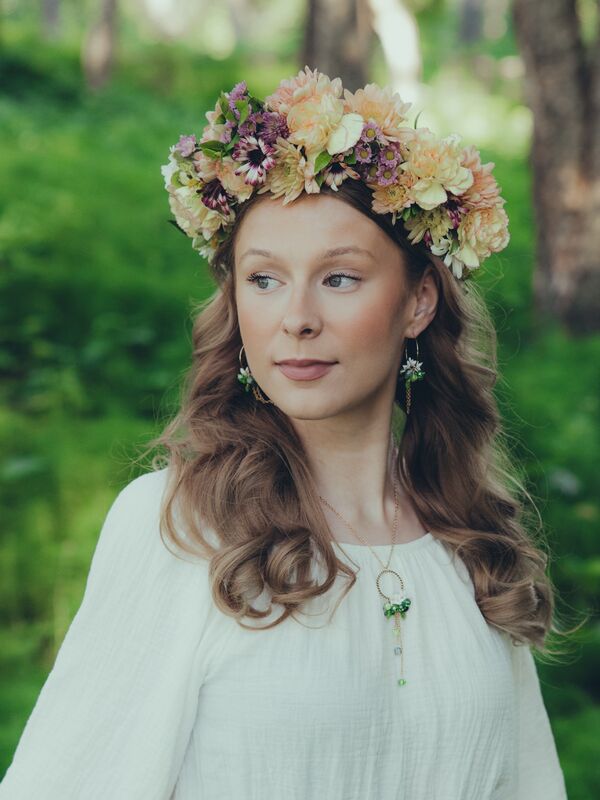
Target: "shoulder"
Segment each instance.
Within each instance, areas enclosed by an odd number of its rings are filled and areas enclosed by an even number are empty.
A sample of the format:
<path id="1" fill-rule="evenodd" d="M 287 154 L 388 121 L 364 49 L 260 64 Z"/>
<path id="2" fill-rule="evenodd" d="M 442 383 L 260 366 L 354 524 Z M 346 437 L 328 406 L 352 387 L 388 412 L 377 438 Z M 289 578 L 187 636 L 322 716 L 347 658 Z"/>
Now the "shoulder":
<path id="1" fill-rule="evenodd" d="M 112 506 L 122 511 L 126 510 L 148 508 L 156 509 L 161 503 L 168 480 L 168 467 L 141 474 L 127 483 L 117 494 Z"/>
<path id="2" fill-rule="evenodd" d="M 163 504 L 170 474 L 168 467 L 144 473 L 131 480 L 116 494 L 104 520 L 96 548 L 96 561 L 109 560 L 124 565 L 134 559 L 139 563 L 144 562 L 148 566 L 176 569 L 182 569 L 183 561 L 196 560 L 196 556 L 189 553 L 170 537 L 166 536 L 162 518 Z M 172 521 L 178 535 L 182 540 L 186 538 L 180 526 L 176 512 Z"/>
<path id="3" fill-rule="evenodd" d="M 143 535 L 148 533 L 149 529 L 159 528 L 163 500 L 168 478 L 168 467 L 160 470 L 148 472 L 140 475 L 131 480 L 116 493 L 106 515 L 104 527 L 109 529 L 128 528 L 130 538 L 134 536 L 136 531 Z"/>

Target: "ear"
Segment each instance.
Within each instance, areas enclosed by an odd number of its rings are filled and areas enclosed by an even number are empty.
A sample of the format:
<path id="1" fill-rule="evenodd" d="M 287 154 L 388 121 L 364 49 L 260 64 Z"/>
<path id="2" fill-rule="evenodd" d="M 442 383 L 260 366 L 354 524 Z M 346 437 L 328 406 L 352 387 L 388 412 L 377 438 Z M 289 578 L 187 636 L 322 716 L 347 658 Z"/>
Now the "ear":
<path id="1" fill-rule="evenodd" d="M 435 269 L 430 265 L 425 271 L 418 284 L 412 299 L 413 308 L 405 332 L 405 336 L 409 338 L 416 338 L 430 323 L 435 316 L 437 309 L 439 294 L 437 282 L 435 279 Z"/>

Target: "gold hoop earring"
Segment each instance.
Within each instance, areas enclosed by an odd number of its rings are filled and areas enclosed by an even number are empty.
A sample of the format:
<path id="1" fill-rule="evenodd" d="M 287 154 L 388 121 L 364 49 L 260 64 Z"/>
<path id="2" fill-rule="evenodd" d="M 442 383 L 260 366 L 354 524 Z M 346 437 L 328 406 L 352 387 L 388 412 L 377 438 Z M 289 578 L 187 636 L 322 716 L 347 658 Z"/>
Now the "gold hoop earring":
<path id="1" fill-rule="evenodd" d="M 237 375 L 238 380 L 243 386 L 245 391 L 247 392 L 251 390 L 256 399 L 265 404 L 273 404 L 261 391 L 250 371 L 249 366 L 243 367 L 241 357 L 244 350 L 244 346 L 243 344 L 240 350 L 238 359 L 240 364 L 240 369 Z"/>
<path id="2" fill-rule="evenodd" d="M 399 375 L 404 377 L 405 381 L 406 401 L 406 414 L 410 414 L 411 398 L 411 386 L 412 382 L 422 379 L 426 374 L 422 369 L 422 362 L 418 361 L 419 350 L 417 338 L 415 336 L 416 354 L 416 358 L 408 358 L 406 344 L 405 347 L 405 356 L 406 360 L 401 369 Z"/>

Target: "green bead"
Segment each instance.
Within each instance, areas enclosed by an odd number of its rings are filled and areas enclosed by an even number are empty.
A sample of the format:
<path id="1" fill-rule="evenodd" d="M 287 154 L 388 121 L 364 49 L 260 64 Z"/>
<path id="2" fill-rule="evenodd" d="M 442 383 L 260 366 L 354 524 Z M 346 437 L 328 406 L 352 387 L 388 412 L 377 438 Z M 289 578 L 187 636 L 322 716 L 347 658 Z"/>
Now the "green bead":
<path id="1" fill-rule="evenodd" d="M 407 681 L 405 679 L 401 678 L 399 679 L 398 680 L 398 685 L 405 685 Z"/>

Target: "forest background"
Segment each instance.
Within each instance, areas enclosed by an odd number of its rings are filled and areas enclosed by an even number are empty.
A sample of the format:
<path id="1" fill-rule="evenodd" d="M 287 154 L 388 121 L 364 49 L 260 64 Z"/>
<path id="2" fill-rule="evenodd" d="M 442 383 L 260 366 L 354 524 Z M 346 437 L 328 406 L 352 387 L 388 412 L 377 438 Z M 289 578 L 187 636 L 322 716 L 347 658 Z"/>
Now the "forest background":
<path id="1" fill-rule="evenodd" d="M 527 38 L 527 4 L 505 0 L 432 0 L 349 2 L 287 1 L 86 0 L 1 0 L 0 9 L 0 697 L 0 776 L 5 772 L 26 720 L 79 604 L 102 520 L 118 490 L 139 472 L 132 460 L 175 410 L 181 381 L 189 362 L 192 312 L 213 288 L 205 263 L 168 221 L 170 215 L 160 169 L 178 135 L 200 132 L 219 92 L 245 79 L 252 93 L 262 98 L 306 63 L 344 81 L 393 83 L 413 106 L 410 115 L 442 136 L 455 131 L 482 151 L 482 161 L 493 161 L 510 220 L 510 247 L 488 261 L 481 280 L 498 332 L 500 378 L 496 393 L 513 449 L 542 518 L 552 559 L 549 571 L 560 595 L 559 611 L 570 624 L 589 614 L 562 663 L 537 665 L 571 800 L 589 800 L 600 783 L 598 751 L 600 632 L 596 611 L 600 564 L 596 538 L 600 516 L 598 467 L 600 341 L 597 284 L 569 265 L 580 292 L 564 303 L 548 295 L 558 246 L 540 226 L 565 192 L 544 201 L 539 189 L 545 159 L 531 157 L 537 116 L 545 111 L 535 84 L 536 42 Z M 561 11 L 572 9 L 584 49 L 600 51 L 598 2 L 565 2 Z M 549 145 L 564 143 L 579 122 L 567 110 Z M 400 39 L 384 39 L 390 24 L 375 26 L 373 14 L 394 13 Z M 539 4 L 557 14 L 562 0 Z"/>

